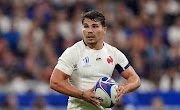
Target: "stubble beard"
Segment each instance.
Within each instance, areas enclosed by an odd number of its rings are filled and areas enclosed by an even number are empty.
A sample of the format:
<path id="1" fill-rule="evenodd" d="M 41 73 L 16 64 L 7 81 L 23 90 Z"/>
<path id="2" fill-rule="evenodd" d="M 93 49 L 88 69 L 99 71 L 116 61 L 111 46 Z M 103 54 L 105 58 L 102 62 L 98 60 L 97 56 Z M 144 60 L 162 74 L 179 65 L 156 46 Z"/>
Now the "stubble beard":
<path id="1" fill-rule="evenodd" d="M 87 44 L 92 47 L 96 47 L 97 43 L 98 42 L 92 41 L 88 41 Z"/>

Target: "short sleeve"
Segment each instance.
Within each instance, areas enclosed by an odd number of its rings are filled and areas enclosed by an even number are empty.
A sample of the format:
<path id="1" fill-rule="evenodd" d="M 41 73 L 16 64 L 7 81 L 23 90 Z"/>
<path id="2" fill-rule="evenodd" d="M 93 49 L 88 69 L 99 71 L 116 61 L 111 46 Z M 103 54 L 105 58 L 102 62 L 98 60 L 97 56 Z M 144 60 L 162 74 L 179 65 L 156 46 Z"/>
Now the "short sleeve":
<path id="1" fill-rule="evenodd" d="M 75 57 L 77 56 L 74 48 L 72 47 L 68 48 L 67 48 L 59 58 L 56 66 L 54 67 L 60 70 L 68 75 L 72 76 L 71 75 L 74 69 L 76 62 L 75 64 L 76 61 L 74 60 L 78 59 Z"/>
<path id="2" fill-rule="evenodd" d="M 117 61 L 116 59 L 117 63 L 115 67 L 118 71 L 120 74 L 122 72 L 130 66 L 129 62 L 125 55 L 119 50 L 117 48 L 116 53 L 116 57 Z"/>

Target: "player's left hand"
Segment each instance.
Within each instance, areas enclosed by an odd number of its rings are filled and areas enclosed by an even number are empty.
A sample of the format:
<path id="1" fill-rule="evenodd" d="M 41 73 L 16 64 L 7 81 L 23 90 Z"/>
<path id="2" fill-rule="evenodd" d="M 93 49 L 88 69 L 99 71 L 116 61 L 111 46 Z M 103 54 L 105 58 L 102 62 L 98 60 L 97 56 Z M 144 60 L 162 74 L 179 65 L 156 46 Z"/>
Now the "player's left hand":
<path id="1" fill-rule="evenodd" d="M 117 83 L 118 85 L 117 92 L 118 92 L 116 96 L 116 100 L 117 102 L 120 101 L 120 100 L 125 93 L 126 93 L 124 85 L 121 85 Z"/>

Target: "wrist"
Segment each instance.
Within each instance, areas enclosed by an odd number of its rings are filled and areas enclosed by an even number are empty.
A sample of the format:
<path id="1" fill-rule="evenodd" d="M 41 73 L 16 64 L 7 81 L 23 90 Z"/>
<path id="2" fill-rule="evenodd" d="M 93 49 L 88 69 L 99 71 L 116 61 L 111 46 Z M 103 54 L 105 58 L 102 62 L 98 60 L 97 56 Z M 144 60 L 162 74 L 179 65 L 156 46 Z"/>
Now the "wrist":
<path id="1" fill-rule="evenodd" d="M 85 98 L 84 97 L 84 91 L 82 91 L 81 95 L 81 99 Z"/>

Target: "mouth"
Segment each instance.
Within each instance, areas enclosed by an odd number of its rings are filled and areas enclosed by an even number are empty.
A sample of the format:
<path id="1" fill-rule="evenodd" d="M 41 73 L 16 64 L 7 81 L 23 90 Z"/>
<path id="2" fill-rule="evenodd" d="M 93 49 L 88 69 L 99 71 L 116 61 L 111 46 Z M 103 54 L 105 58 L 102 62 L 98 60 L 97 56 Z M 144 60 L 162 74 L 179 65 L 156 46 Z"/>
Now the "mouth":
<path id="1" fill-rule="evenodd" d="M 94 36 L 87 36 L 87 39 L 92 40 L 94 39 Z"/>
<path id="2" fill-rule="evenodd" d="M 86 36 L 89 38 L 94 38 L 94 36 Z"/>

